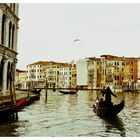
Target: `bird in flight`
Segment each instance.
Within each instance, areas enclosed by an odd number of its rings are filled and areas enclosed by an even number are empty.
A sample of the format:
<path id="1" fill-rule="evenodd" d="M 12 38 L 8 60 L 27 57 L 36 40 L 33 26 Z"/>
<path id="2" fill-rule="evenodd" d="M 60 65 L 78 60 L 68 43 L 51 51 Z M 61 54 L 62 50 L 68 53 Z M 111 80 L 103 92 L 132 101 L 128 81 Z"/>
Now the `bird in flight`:
<path id="1" fill-rule="evenodd" d="M 81 40 L 78 39 L 76 39 L 72 42 L 77 42 Z"/>

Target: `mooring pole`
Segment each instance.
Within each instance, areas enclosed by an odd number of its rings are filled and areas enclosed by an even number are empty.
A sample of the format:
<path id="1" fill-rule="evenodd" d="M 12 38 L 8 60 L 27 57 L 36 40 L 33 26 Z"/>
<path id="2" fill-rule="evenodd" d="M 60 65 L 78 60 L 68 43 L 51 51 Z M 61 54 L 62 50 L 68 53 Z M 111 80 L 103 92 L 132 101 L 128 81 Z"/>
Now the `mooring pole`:
<path id="1" fill-rule="evenodd" d="M 10 73 L 10 90 L 11 100 L 14 110 L 13 111 L 13 115 L 16 120 L 18 120 L 18 114 L 16 106 L 16 100 L 15 87 L 15 83 L 14 85 L 15 81 L 15 77 L 14 79 L 15 75 L 15 70 L 14 72 L 15 68 L 15 66 L 14 64 L 11 68 Z M 15 58 L 13 61 L 15 65 Z"/>
<path id="2" fill-rule="evenodd" d="M 45 102 L 47 102 L 47 90 L 48 86 L 47 77 L 46 79 L 46 92 L 45 97 L 46 95 Z"/>

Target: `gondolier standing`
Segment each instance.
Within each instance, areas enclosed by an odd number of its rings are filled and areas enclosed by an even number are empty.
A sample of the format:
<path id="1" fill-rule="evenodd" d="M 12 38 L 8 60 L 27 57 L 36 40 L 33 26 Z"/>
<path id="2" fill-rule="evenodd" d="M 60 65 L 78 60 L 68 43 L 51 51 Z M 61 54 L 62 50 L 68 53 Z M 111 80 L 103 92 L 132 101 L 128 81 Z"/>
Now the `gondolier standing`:
<path id="1" fill-rule="evenodd" d="M 113 104 L 111 101 L 111 95 L 114 95 L 112 96 L 117 97 L 111 90 L 109 86 L 107 86 L 107 88 L 103 90 L 102 89 L 103 97 L 105 94 L 105 102 L 106 106 L 114 105 Z"/>

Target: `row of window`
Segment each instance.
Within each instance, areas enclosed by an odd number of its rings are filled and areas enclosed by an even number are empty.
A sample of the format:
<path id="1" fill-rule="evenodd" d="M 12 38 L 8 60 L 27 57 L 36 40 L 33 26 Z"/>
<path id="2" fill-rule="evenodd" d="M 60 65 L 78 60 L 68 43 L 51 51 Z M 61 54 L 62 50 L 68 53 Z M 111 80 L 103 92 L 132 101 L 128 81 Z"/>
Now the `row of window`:
<path id="1" fill-rule="evenodd" d="M 128 61 L 130 62 L 125 62 L 127 63 L 123 62 L 114 62 L 114 66 L 118 66 L 122 63 L 122 66 L 129 65 L 133 65 L 135 63 L 132 61 Z M 113 66 L 113 62 L 109 62 L 108 61 L 107 66 Z"/>
<path id="2" fill-rule="evenodd" d="M 124 77 L 118 76 L 120 75 L 115 75 L 114 78 L 114 80 L 124 80 Z M 132 74 L 131 77 L 132 81 L 134 78 L 134 76 Z M 112 79 L 113 80 L 111 77 L 106 78 L 108 79 Z"/>
<path id="3" fill-rule="evenodd" d="M 60 75 L 68 75 L 68 73 L 69 72 L 60 72 Z M 69 73 L 70 75 L 71 73 L 72 72 Z"/>
<path id="4" fill-rule="evenodd" d="M 44 76 L 40 76 L 42 75 L 38 76 L 28 76 L 28 79 L 32 79 L 39 78 L 44 78 Z"/>
<path id="5" fill-rule="evenodd" d="M 42 72 L 42 70 L 40 69 L 35 70 L 37 69 L 32 69 L 27 72 Z"/>
<path id="6" fill-rule="evenodd" d="M 116 68 L 115 68 L 114 72 L 120 72 L 120 68 L 118 67 Z M 111 69 L 107 69 L 107 70 L 108 75 L 110 72 L 110 74 L 114 71 Z M 130 72 L 133 72 L 135 70 L 132 68 L 131 67 Z M 124 72 L 124 68 L 123 67 L 121 72 Z"/>
<path id="7" fill-rule="evenodd" d="M 32 65 L 28 67 L 32 68 L 41 68 L 43 66 L 39 65 Z"/>

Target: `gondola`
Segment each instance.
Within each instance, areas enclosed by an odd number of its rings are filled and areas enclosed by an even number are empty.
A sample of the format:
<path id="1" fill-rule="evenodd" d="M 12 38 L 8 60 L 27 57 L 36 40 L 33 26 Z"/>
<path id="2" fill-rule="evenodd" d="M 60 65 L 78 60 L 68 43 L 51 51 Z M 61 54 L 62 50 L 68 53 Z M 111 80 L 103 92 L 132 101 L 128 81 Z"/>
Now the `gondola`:
<path id="1" fill-rule="evenodd" d="M 23 99 L 17 100 L 15 106 L 13 106 L 9 101 L 9 105 L 6 105 L 0 106 L 0 119 L 4 119 L 10 116 L 15 112 L 17 111 L 18 112 L 26 106 L 27 106 L 34 102 L 35 101 L 39 100 L 40 98 L 40 94 L 36 94 L 30 93 L 32 94 L 28 94 L 27 98 Z"/>
<path id="2" fill-rule="evenodd" d="M 41 90 L 42 89 L 34 89 L 32 90 L 31 91 L 31 92 L 36 94 L 40 94 Z"/>
<path id="3" fill-rule="evenodd" d="M 38 93 L 39 94 L 29 93 L 27 98 L 26 99 L 22 99 L 16 102 L 16 109 L 19 111 L 24 107 L 29 105 L 35 101 L 39 100 L 40 98 L 40 94 Z"/>
<path id="4" fill-rule="evenodd" d="M 98 116 L 108 116 L 106 117 L 112 116 L 110 117 L 116 116 L 122 109 L 123 111 L 124 105 L 124 100 L 122 100 L 119 104 L 115 105 L 111 105 L 107 107 L 99 107 L 95 109 L 94 108 L 94 112 L 96 112 Z"/>
<path id="5" fill-rule="evenodd" d="M 31 103 L 40 99 L 40 93 L 34 93 L 36 94 L 32 93 L 31 92 L 30 97 L 29 104 L 31 104 Z"/>
<path id="6" fill-rule="evenodd" d="M 26 99 L 21 99 L 17 101 L 16 102 L 16 108 L 18 111 L 25 106 L 28 105 L 31 97 L 30 98 L 30 94 L 29 93 Z"/>
<path id="7" fill-rule="evenodd" d="M 78 92 L 75 90 L 59 90 L 60 93 L 67 94 L 76 94 Z"/>
<path id="8" fill-rule="evenodd" d="M 7 103 L 4 105 L 0 107 L 0 119 L 4 119 L 12 115 L 13 113 L 14 115 L 14 112 L 18 111 L 23 107 L 26 105 L 30 98 L 29 96 L 25 99 L 21 99 L 15 102 L 17 103 L 13 106 L 9 101 L 7 105 Z"/>

